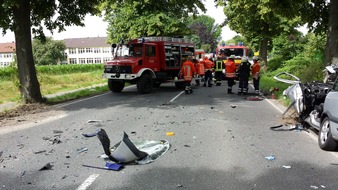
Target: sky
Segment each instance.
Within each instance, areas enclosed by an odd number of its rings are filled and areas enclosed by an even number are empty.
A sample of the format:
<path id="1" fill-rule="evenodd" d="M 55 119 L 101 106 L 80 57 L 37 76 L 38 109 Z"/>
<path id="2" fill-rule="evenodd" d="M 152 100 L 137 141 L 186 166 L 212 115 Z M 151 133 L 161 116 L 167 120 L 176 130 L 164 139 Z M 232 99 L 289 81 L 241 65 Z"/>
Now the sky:
<path id="1" fill-rule="evenodd" d="M 54 32 L 53 36 L 52 36 L 54 40 L 60 40 L 68 38 L 94 37 L 103 37 L 107 36 L 106 31 L 107 27 L 107 23 L 102 20 L 104 19 L 96 16 L 90 16 L 86 16 L 84 21 L 85 27 L 74 26 L 66 27 L 66 31 L 60 33 Z M 215 5 L 214 0 L 207 0 L 203 2 L 205 2 L 205 6 L 207 10 L 205 14 L 215 19 L 215 24 L 220 24 L 225 20 L 225 16 L 221 7 L 216 8 Z M 227 40 L 232 39 L 236 34 L 236 32 L 232 31 L 226 26 L 222 28 L 222 39 Z M 11 42 L 15 41 L 14 33 L 7 30 L 7 34 L 4 36 L 0 33 L 0 43 Z M 51 36 L 51 33 L 49 31 L 45 31 L 45 36 Z"/>

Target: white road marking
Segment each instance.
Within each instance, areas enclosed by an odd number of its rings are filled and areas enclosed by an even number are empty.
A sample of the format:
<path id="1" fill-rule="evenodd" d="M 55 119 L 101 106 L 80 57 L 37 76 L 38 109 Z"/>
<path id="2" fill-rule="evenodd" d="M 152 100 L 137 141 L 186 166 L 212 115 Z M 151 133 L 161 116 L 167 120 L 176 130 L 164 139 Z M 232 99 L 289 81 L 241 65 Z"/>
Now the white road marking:
<path id="1" fill-rule="evenodd" d="M 93 174 L 89 176 L 76 190 L 86 190 L 95 180 L 99 175 L 100 174 Z"/>
<path id="2" fill-rule="evenodd" d="M 73 101 L 73 102 L 62 104 L 54 106 L 58 108 L 63 107 L 77 103 L 88 100 L 102 96 L 106 95 L 107 94 L 111 92 L 107 92 L 102 94 L 97 95 L 82 99 Z M 126 89 L 136 86 L 134 85 L 130 85 L 130 86 L 123 88 Z"/>
<path id="3" fill-rule="evenodd" d="M 181 92 L 168 102 L 172 102 L 176 100 L 174 99 L 176 99 L 185 92 L 183 91 Z"/>

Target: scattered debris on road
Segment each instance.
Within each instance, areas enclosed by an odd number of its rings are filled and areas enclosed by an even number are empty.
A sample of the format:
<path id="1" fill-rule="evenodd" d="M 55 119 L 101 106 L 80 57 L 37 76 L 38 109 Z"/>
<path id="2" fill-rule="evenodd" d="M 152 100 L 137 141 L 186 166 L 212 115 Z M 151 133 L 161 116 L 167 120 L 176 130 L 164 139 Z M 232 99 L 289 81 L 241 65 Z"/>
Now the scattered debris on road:
<path id="1" fill-rule="evenodd" d="M 256 96 L 249 96 L 251 97 L 247 97 L 246 99 L 252 101 L 261 101 L 264 99 L 262 97 Z"/>
<path id="2" fill-rule="evenodd" d="M 269 155 L 271 156 L 267 156 L 264 158 L 268 160 L 271 161 L 275 160 L 275 156 L 273 155 Z"/>
<path id="3" fill-rule="evenodd" d="M 98 133 L 98 137 L 103 147 L 107 159 L 114 162 L 121 164 L 137 163 L 138 164 L 146 164 L 150 163 L 154 161 L 160 157 L 169 150 L 170 146 L 169 142 L 165 140 L 155 141 L 131 141 L 126 133 L 124 131 L 124 135 L 122 141 L 121 141 L 112 147 L 110 147 L 110 140 L 107 134 L 103 128 Z"/>
<path id="4" fill-rule="evenodd" d="M 51 170 L 53 166 L 54 165 L 52 165 L 49 163 L 45 164 L 40 170 L 39 168 L 39 171 L 46 170 Z"/>
<path id="5" fill-rule="evenodd" d="M 166 132 L 166 135 L 169 136 L 174 136 L 176 134 L 173 132 Z"/>
<path id="6" fill-rule="evenodd" d="M 84 147 L 77 149 L 77 152 L 80 153 L 88 151 L 88 148 Z"/>
<path id="7" fill-rule="evenodd" d="M 292 167 L 290 166 L 283 165 L 282 167 L 286 169 L 290 169 Z"/>

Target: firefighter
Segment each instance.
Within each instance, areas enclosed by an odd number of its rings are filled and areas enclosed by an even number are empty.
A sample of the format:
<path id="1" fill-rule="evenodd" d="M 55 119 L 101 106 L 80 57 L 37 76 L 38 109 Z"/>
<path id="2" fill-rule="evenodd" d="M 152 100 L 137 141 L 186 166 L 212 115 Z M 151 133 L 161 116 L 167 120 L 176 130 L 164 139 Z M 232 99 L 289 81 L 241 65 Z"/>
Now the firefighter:
<path id="1" fill-rule="evenodd" d="M 196 60 L 195 64 L 196 72 L 198 76 L 198 78 L 196 80 L 196 86 L 199 86 L 200 84 L 201 78 L 199 77 L 202 77 L 203 78 L 205 74 L 204 64 L 203 63 L 203 59 L 199 60 Z"/>
<path id="2" fill-rule="evenodd" d="M 254 88 L 255 90 L 255 94 L 259 94 L 259 87 L 260 75 L 260 71 L 259 58 L 255 56 L 254 55 L 253 60 L 254 64 L 252 65 L 251 70 L 253 81 Z"/>
<path id="3" fill-rule="evenodd" d="M 235 55 L 231 55 L 228 57 L 228 61 L 227 59 L 225 67 L 226 69 L 226 76 L 228 83 L 228 94 L 235 94 L 232 91 L 232 87 L 234 84 L 236 76 L 236 72 L 237 68 L 234 61 L 235 57 Z"/>
<path id="4" fill-rule="evenodd" d="M 239 83 L 238 94 L 239 95 L 243 94 L 246 95 L 248 91 L 248 82 L 250 75 L 250 68 L 251 64 L 249 62 L 247 57 L 243 57 L 241 61 L 241 63 L 238 68 L 239 79 Z"/>
<path id="5" fill-rule="evenodd" d="M 212 72 L 213 66 L 214 68 L 214 63 L 211 61 L 206 57 L 205 56 L 203 62 L 205 70 L 204 85 L 202 86 L 206 87 L 207 82 L 208 83 L 208 87 L 212 87 L 213 79 Z"/>
<path id="6" fill-rule="evenodd" d="M 215 72 L 216 86 L 220 86 L 221 85 L 221 81 L 223 76 L 222 77 L 223 73 L 222 71 L 224 68 L 224 64 L 222 60 L 220 58 L 220 56 L 218 60 L 216 60 L 215 65 Z"/>
<path id="7" fill-rule="evenodd" d="M 184 61 L 183 65 L 182 63 L 182 68 L 180 72 L 180 78 L 183 78 L 185 83 L 185 93 L 188 94 L 192 93 L 193 91 L 192 92 L 191 82 L 193 78 L 196 74 L 196 70 L 193 62 L 191 57 L 188 57 L 188 59 L 186 58 L 182 58 L 182 61 Z"/>

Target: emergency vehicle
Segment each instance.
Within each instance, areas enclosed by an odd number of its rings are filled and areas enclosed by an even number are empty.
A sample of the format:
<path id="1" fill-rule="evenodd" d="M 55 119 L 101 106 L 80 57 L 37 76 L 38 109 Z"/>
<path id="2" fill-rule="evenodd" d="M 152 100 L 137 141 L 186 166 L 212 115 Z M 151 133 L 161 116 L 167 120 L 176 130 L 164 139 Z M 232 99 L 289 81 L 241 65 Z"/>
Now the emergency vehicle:
<path id="1" fill-rule="evenodd" d="M 144 37 L 142 38 L 130 40 L 127 44 L 112 45 L 112 49 L 114 56 L 112 60 L 105 63 L 104 66 L 104 72 L 102 77 L 108 79 L 108 87 L 113 92 L 121 92 L 124 88 L 126 82 L 137 85 L 137 90 L 142 94 L 151 93 L 153 87 L 159 87 L 161 83 L 170 81 L 175 82 L 176 87 L 180 88 L 182 85 L 181 80 L 174 80 L 178 77 L 182 64 L 182 57 L 194 56 L 195 50 L 194 44 L 189 40 L 183 38 L 163 37 Z"/>
<path id="2" fill-rule="evenodd" d="M 227 45 L 223 44 L 220 46 L 216 48 L 216 53 L 217 57 L 223 57 L 221 56 L 227 57 L 231 55 L 235 55 L 236 58 L 235 59 L 236 66 L 238 66 L 241 62 L 241 58 L 244 57 L 248 57 L 249 53 L 249 48 L 245 46 L 244 46 L 242 42 L 241 42 L 237 44 L 239 45 L 231 44 Z"/>

